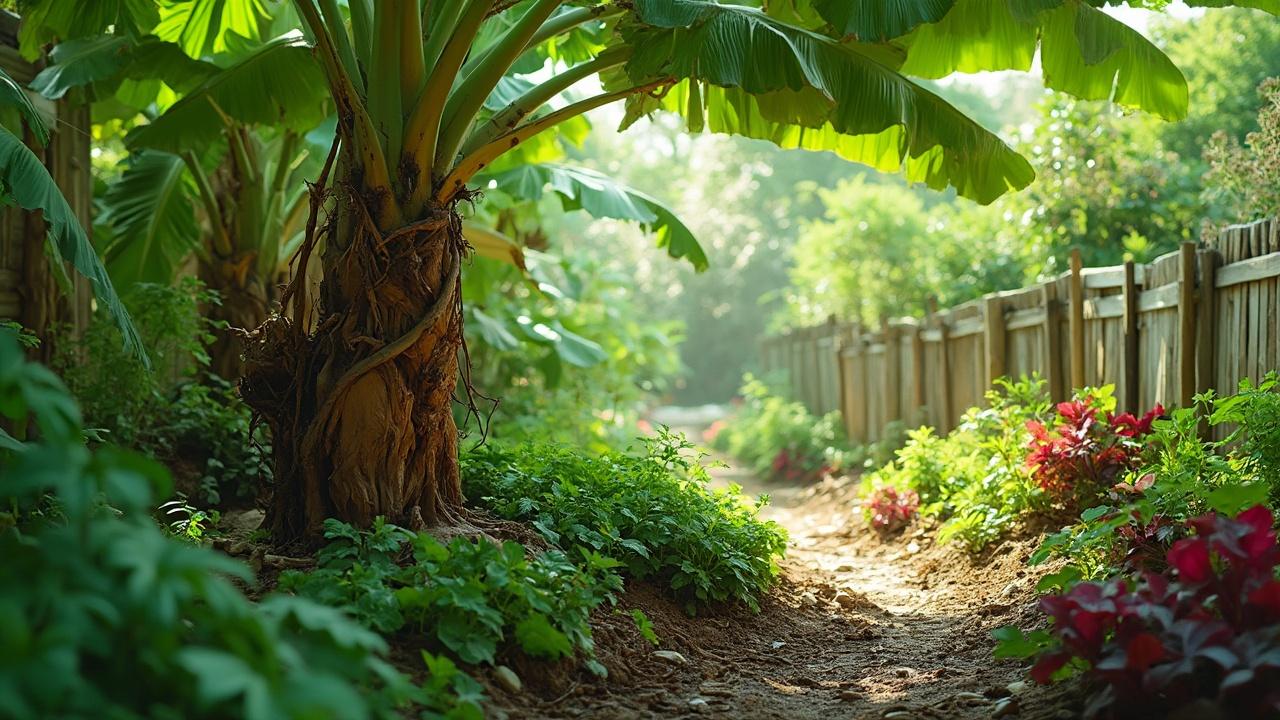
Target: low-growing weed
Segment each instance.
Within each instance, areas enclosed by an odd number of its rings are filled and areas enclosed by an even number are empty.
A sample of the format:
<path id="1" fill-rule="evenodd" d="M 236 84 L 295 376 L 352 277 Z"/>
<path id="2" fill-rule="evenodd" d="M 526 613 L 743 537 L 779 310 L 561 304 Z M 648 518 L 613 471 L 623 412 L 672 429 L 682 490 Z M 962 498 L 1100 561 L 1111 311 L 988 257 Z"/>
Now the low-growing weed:
<path id="1" fill-rule="evenodd" d="M 874 491 L 864 503 L 864 514 L 874 529 L 883 533 L 891 533 L 901 529 L 910 523 L 917 513 L 920 500 L 914 490 L 903 490 L 890 486 L 885 486 Z"/>
<path id="2" fill-rule="evenodd" d="M 435 646 L 470 664 L 494 663 L 499 652 L 512 645 L 532 657 L 556 660 L 581 653 L 592 670 L 603 675 L 603 667 L 596 661 L 588 615 L 602 603 L 614 601 L 614 593 L 621 588 L 621 580 L 614 570 L 618 563 L 597 553 L 584 551 L 582 568 L 569 561 L 565 554 L 554 550 L 528 558 L 524 546 L 510 541 L 500 546 L 486 540 L 457 539 L 445 546 L 427 533 L 414 534 L 378 519 L 370 530 L 361 531 L 334 519 L 325 522 L 325 535 L 331 542 L 316 556 L 320 567 L 312 572 L 286 572 L 280 577 L 280 588 L 343 609 L 365 625 L 386 634 L 407 629 L 430 638 Z M 405 548 L 411 552 L 411 562 L 399 563 Z"/>
<path id="3" fill-rule="evenodd" d="M 712 490 L 706 470 L 690 452 L 693 445 L 664 431 L 656 439 L 646 440 L 642 452 L 590 455 L 562 446 L 539 444 L 510 448 L 484 447 L 462 456 L 463 483 L 468 497 L 504 518 L 528 522 L 548 540 L 570 554 L 597 553 L 619 559 L 631 575 L 668 587 L 691 613 L 701 604 L 736 600 L 758 610 L 758 596 L 773 584 L 786 543 L 785 531 L 775 523 L 757 518 L 765 497 L 753 505 L 743 501 L 738 486 Z"/>

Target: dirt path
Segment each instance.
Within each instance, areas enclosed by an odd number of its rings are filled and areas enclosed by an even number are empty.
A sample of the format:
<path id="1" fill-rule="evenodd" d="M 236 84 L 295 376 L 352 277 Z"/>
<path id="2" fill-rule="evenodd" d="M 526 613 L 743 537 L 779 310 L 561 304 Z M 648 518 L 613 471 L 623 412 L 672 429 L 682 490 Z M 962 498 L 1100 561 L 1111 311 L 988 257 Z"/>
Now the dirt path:
<path id="1" fill-rule="evenodd" d="M 597 642 L 600 659 L 611 669 L 608 680 L 577 679 L 536 690 L 542 701 L 498 692 L 498 707 L 510 717 L 638 718 L 695 716 L 800 720 L 811 718 L 1069 718 L 1079 716 L 1072 690 L 1028 687 L 1016 665 L 992 661 L 990 631 L 1004 624 L 1028 622 L 1034 607 L 1033 579 L 1022 567 L 1033 541 L 1009 541 L 974 559 L 955 546 L 935 547 L 927 528 L 911 528 L 901 537 L 883 540 L 865 529 L 853 506 L 854 482 L 844 478 L 805 488 L 771 485 L 732 467 L 715 471 L 717 482 L 741 484 L 748 495 L 769 492 L 773 502 L 764 514 L 789 529 L 790 543 L 779 586 L 764 599 L 758 615 L 739 608 L 692 619 L 645 584 L 631 583 L 619 607 L 640 607 L 650 616 L 665 649 L 679 654 L 662 658 L 638 636 L 629 619 L 611 613 L 598 618 Z"/>

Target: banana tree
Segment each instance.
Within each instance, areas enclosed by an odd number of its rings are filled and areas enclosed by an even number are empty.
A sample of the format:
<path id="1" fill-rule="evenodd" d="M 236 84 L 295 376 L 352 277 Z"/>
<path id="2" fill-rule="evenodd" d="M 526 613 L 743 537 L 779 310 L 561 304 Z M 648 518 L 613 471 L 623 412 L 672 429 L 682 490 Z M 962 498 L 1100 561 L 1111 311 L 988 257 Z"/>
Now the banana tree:
<path id="1" fill-rule="evenodd" d="M 605 104 L 624 101 L 634 117 L 677 99 L 691 124 L 767 137 L 785 145 L 827 149 L 887 169 L 905 169 L 910 177 L 985 201 L 1031 182 L 1032 172 L 1024 159 L 947 104 L 896 72 L 882 49 L 795 27 L 754 9 L 693 0 L 643 0 L 625 5 L 532 0 L 511 4 L 482 0 L 352 0 L 349 17 L 335 0 L 295 0 L 338 111 L 339 155 L 321 181 L 328 190 L 333 213 L 307 240 L 303 252 L 323 241 L 324 278 L 317 329 L 308 335 L 298 318 L 271 318 L 248 351 L 242 394 L 271 424 L 278 472 L 270 523 L 280 540 L 316 534 L 327 516 L 364 524 L 381 514 L 410 525 L 465 524 L 456 458 L 458 435 L 451 409 L 462 341 L 461 269 L 467 250 L 457 206 L 477 196 L 470 183 L 504 155 L 547 130 Z M 525 89 L 496 111 L 485 102 L 508 88 L 518 66 L 549 67 L 550 77 L 527 72 Z M 599 89 L 579 99 L 556 101 L 578 82 L 598 76 Z"/>
<path id="2" fill-rule="evenodd" d="M 336 154 L 319 175 L 302 254 L 320 253 L 325 273 L 314 325 L 295 314 L 269 318 L 250 345 L 242 393 L 273 427 L 277 484 L 269 518 L 279 541 L 316 535 L 326 516 L 364 524 L 381 514 L 407 524 L 466 524 L 456 465 L 457 430 L 450 410 L 462 341 L 461 269 L 467 250 L 459 209 L 477 196 L 476 179 L 503 163 L 503 156 L 599 106 L 624 103 L 626 124 L 659 108 L 683 114 L 690 130 L 738 133 L 792 147 L 827 151 L 983 202 L 1028 184 L 1034 175 L 1026 160 L 936 96 L 907 78 L 1006 67 L 1025 69 L 1039 49 L 1047 84 L 1088 97 L 1103 96 L 1172 118 L 1186 111 L 1185 82 L 1163 55 L 1132 30 L 1079 0 L 783 0 L 758 8 L 695 0 L 632 0 L 626 3 L 545 0 L 292 0 L 338 114 Z M 147 23 L 137 0 L 102 0 L 92 15 L 117 14 L 116 27 Z M 40 0 L 65 12 L 45 12 L 68 28 L 81 22 L 72 0 Z M 209 7 L 226 9 L 250 0 L 219 0 Z M 594 88 L 583 97 L 569 92 L 580 81 Z M 300 285 L 296 279 L 284 293 L 285 307 Z"/>
<path id="3" fill-rule="evenodd" d="M 457 432 L 451 412 L 463 324 L 458 274 L 467 251 L 457 207 L 475 197 L 474 180 L 538 134 L 607 103 L 625 103 L 627 122 L 661 108 L 683 114 L 691 131 L 731 132 L 774 141 L 783 146 L 828 151 L 984 202 L 1032 181 L 1031 167 L 1002 142 L 905 76 L 1008 63 L 987 51 L 1013 41 L 1045 53 L 1047 77 L 1070 74 L 1064 89 L 1088 95 L 1106 91 L 1118 101 L 1174 116 L 1185 109 L 1185 82 L 1157 50 L 1130 29 L 1076 0 L 945 3 L 807 2 L 762 9 L 697 0 L 637 0 L 627 3 L 466 0 L 351 0 L 349 16 L 335 0 L 294 0 L 339 112 L 340 151 L 328 183 L 334 213 L 306 242 L 324 244 L 321 318 L 314 333 L 305 334 L 296 318 L 274 318 L 260 329 L 242 385 L 243 394 L 274 428 L 278 484 L 270 518 L 281 540 L 315 534 L 326 516 L 365 524 L 381 514 L 411 525 L 466 524 L 456 466 Z M 910 35 L 951 21 L 950 42 L 932 45 Z M 490 98 L 509 93 L 513 76 L 526 84 L 510 101 L 493 110 Z M 570 88 L 592 77 L 598 90 L 563 101 Z M 1016 28 L 992 22 L 1008 16 Z"/>

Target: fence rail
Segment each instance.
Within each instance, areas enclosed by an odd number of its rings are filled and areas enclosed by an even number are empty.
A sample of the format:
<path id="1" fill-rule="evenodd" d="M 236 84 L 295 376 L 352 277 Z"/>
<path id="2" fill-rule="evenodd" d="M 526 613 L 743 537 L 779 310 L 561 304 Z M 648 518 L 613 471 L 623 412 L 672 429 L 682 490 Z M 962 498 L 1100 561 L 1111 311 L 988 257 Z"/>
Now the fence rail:
<path id="1" fill-rule="evenodd" d="M 967 408 L 980 404 L 996 377 L 1040 374 L 1053 400 L 1065 399 L 1075 387 L 1114 384 L 1120 409 L 1138 411 L 1156 404 L 1187 406 L 1195 393 L 1211 388 L 1231 391 L 1244 377 L 1257 378 L 1280 365 L 1280 219 L 1230 227 L 1205 248 L 1188 243 L 1146 265 L 1132 263 L 1104 268 L 1083 268 L 1074 252 L 1070 272 L 1032 287 L 992 294 L 919 319 L 887 319 L 876 329 L 834 320 L 766 338 L 761 345 L 764 370 L 788 370 L 792 394 L 816 414 L 840 411 L 851 441 L 875 442 L 890 423 L 929 424 L 944 432 L 953 428 Z"/>

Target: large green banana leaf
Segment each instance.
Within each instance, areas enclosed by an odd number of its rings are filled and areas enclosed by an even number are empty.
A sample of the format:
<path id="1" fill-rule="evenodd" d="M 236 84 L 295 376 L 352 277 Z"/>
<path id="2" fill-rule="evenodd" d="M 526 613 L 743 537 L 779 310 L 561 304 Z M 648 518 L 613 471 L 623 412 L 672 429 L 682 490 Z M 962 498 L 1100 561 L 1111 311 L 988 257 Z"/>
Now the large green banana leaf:
<path id="1" fill-rule="evenodd" d="M 923 182 L 938 190 L 952 185 L 961 195 L 986 204 L 1008 191 L 1027 186 L 1035 176 L 1030 164 L 997 137 L 934 94 L 907 79 L 893 69 L 894 53 L 886 47 L 837 41 L 827 36 L 790 26 L 755 9 L 693 0 L 635 0 L 636 22 L 621 27 L 624 38 L 636 49 L 626 69 L 630 83 L 672 77 L 686 80 L 659 100 L 642 96 L 629 104 L 629 120 L 658 107 L 683 113 L 692 131 L 705 129 L 770 140 L 782 146 L 829 151 L 885 171 L 904 171 L 909 180 Z"/>
<path id="2" fill-rule="evenodd" d="M 699 272 L 708 268 L 708 261 L 704 251 L 692 233 L 669 208 L 656 199 L 642 192 L 626 186 L 596 171 L 553 163 L 523 165 L 488 177 L 495 189 L 535 203 L 548 191 L 556 193 L 564 210 L 583 210 L 594 217 L 633 221 L 656 236 L 658 247 L 665 248 L 672 258 L 686 258 Z"/>
<path id="3" fill-rule="evenodd" d="M 194 182 L 180 157 L 156 151 L 142 151 L 131 156 L 127 167 L 117 180 L 110 184 L 102 199 L 104 211 L 100 219 L 114 230 L 112 241 L 102 251 L 109 274 L 123 289 L 137 282 L 169 283 L 173 280 L 176 270 L 201 239 L 193 207 L 196 201 Z"/>
<path id="4" fill-rule="evenodd" d="M 96 299 L 113 318 L 121 331 L 126 349 L 146 361 L 146 354 L 139 336 L 124 305 L 120 300 L 84 229 L 49 173 L 36 155 L 8 130 L 0 126 L 0 199 L 8 199 L 29 212 L 41 211 L 48 227 L 51 246 L 60 258 L 68 262 L 91 282 Z"/>
<path id="5" fill-rule="evenodd" d="M 159 20 L 154 33 L 163 40 L 175 42 L 191 57 L 199 57 L 209 54 L 221 53 L 230 49 L 233 36 L 252 40 L 257 39 L 261 23 L 268 15 L 268 8 L 264 0 L 185 0 L 181 2 L 173 2 L 161 7 Z"/>
<path id="6" fill-rule="evenodd" d="M 123 80 L 161 80 L 179 93 L 191 91 L 220 71 L 217 65 L 189 58 L 178 45 L 150 37 L 139 40 L 126 36 L 114 35 L 99 35 L 69 40 L 54 47 L 49 54 L 50 64 L 33 79 L 30 87 L 50 99 L 61 99 L 70 89 L 97 83 L 117 84 Z"/>
<path id="7" fill-rule="evenodd" d="M 222 116 L 246 125 L 262 125 L 289 129 L 304 133 L 321 124 L 329 114 L 328 88 L 322 71 L 302 37 L 295 34 L 270 41 L 235 64 L 215 74 L 185 96 L 152 122 L 131 132 L 127 141 L 132 148 L 149 148 L 175 154 L 187 151 L 199 152 L 219 141 L 226 126 Z"/>

